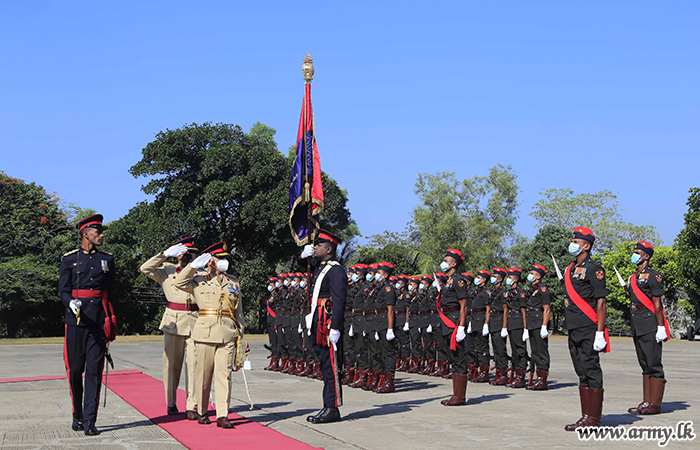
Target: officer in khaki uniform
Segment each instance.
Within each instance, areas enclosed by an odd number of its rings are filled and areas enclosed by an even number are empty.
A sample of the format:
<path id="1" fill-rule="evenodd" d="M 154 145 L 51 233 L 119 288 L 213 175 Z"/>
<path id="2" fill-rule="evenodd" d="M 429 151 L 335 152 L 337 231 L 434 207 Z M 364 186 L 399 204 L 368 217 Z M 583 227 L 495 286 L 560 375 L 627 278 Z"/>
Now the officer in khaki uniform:
<path id="1" fill-rule="evenodd" d="M 174 415 L 178 413 L 176 403 L 177 393 L 183 362 L 186 354 L 187 368 L 187 393 L 186 412 L 188 420 L 197 420 L 194 390 L 195 349 L 191 333 L 197 319 L 197 304 L 191 301 L 190 295 L 174 286 L 175 277 L 192 258 L 192 253 L 198 251 L 193 245 L 194 237 L 187 237 L 176 242 L 169 248 L 163 252 L 153 257 L 141 266 L 140 271 L 148 277 L 160 284 L 168 302 L 159 328 L 164 333 L 163 374 L 165 394 L 168 415 Z M 178 265 L 165 262 L 168 257 L 178 258 Z"/>
<path id="2" fill-rule="evenodd" d="M 192 332 L 197 358 L 195 374 L 195 396 L 199 412 L 198 423 L 203 424 L 212 423 L 207 416 L 207 411 L 213 373 L 215 381 L 215 397 L 217 420 L 217 426 L 223 428 L 234 428 L 228 418 L 230 390 L 230 380 L 235 358 L 237 365 L 242 363 L 242 349 L 240 344 L 244 331 L 244 321 L 240 288 L 236 278 L 226 273 L 229 264 L 225 257 L 230 255 L 226 252 L 226 242 L 220 242 L 209 247 L 175 277 L 175 286 L 192 295 L 199 308 L 199 316 Z M 196 270 L 206 268 L 210 271 L 206 275 L 198 274 Z"/>

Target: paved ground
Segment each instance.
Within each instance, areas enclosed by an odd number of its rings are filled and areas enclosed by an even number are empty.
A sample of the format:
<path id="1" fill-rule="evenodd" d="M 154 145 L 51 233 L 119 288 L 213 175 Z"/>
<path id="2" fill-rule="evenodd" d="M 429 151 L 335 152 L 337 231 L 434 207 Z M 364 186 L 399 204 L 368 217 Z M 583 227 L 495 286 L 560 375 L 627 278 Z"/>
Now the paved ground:
<path id="1" fill-rule="evenodd" d="M 257 409 L 249 411 L 241 374 L 234 374 L 231 410 L 309 444 L 329 449 L 439 449 L 474 444 L 497 448 L 547 449 L 552 448 L 601 448 L 613 445 L 617 448 L 659 448 L 655 442 L 580 442 L 575 433 L 563 432 L 563 425 L 580 417 L 576 380 L 569 358 L 565 339 L 553 337 L 551 344 L 553 363 L 551 374 L 552 388 L 549 392 L 532 392 L 480 384 L 469 384 L 469 405 L 457 408 L 442 407 L 438 401 L 451 393 L 451 381 L 418 375 L 398 374 L 396 393 L 382 395 L 346 388 L 342 423 L 312 426 L 304 420 L 320 406 L 320 382 L 261 370 L 266 363 L 266 353 L 260 340 L 250 341 L 253 370 L 246 373 Z M 100 410 L 98 426 L 102 432 L 100 436 L 89 438 L 70 430 L 70 401 L 66 380 L 0 384 L 0 449 L 179 449 L 180 444 L 115 395 L 109 395 L 107 407 Z M 663 415 L 644 417 L 628 415 L 625 410 L 641 400 L 641 377 L 631 339 L 613 338 L 613 352 L 602 356 L 605 381 L 604 426 L 673 426 L 680 421 L 692 421 L 700 429 L 700 385 L 697 380 L 697 367 L 700 360 L 700 342 L 673 341 L 664 345 L 664 360 L 668 381 Z M 64 374 L 61 344 L 0 345 L 0 378 L 10 378 Z M 162 344 L 158 342 L 121 343 L 117 340 L 112 347 L 117 370 L 137 369 L 162 380 Z M 700 441 L 698 437 L 694 442 L 671 442 L 666 448 L 698 448 Z"/>

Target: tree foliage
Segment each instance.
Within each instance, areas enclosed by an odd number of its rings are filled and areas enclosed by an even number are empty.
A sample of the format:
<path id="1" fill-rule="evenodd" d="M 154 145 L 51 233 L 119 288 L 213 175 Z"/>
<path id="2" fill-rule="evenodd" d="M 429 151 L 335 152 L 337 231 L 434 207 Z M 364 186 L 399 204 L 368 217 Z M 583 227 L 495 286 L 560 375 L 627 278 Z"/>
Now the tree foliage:
<path id="1" fill-rule="evenodd" d="M 700 310 L 700 188 L 691 188 L 687 203 L 688 209 L 684 219 L 684 227 L 676 238 L 674 246 L 678 254 L 678 267 L 680 278 L 680 282 L 686 291 L 695 310 L 693 312 L 697 315 Z"/>

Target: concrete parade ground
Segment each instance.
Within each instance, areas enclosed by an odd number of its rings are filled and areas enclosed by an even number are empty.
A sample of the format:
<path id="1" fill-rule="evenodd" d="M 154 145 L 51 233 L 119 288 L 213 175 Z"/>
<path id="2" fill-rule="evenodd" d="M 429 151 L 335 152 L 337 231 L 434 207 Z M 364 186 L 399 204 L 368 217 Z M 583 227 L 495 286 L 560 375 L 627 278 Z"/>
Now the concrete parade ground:
<path id="1" fill-rule="evenodd" d="M 552 362 L 550 391 L 536 392 L 468 383 L 468 406 L 444 408 L 439 401 L 451 395 L 451 380 L 397 372 L 396 393 L 382 395 L 344 387 L 343 422 L 311 426 L 305 418 L 321 408 L 321 381 L 262 370 L 269 354 L 263 347 L 265 339 L 250 336 L 252 370 L 245 372 L 256 409 L 250 411 L 241 373 L 234 373 L 230 406 L 231 411 L 312 446 L 328 449 L 371 449 L 375 450 L 444 449 L 479 447 L 494 449 L 509 448 L 541 450 L 555 448 L 660 448 L 656 441 L 580 441 L 575 433 L 565 432 L 562 427 L 580 417 L 577 382 L 569 356 L 566 339 L 557 336 L 550 339 Z M 92 438 L 71 430 L 71 406 L 67 379 L 0 383 L 0 446 L 3 450 L 56 449 L 180 449 L 184 447 L 165 431 L 112 392 L 108 392 L 107 407 L 100 406 L 97 427 L 103 433 Z M 674 426 L 681 421 L 690 421 L 700 429 L 700 383 L 698 379 L 700 343 L 676 340 L 665 343 L 663 361 L 668 381 L 661 416 L 633 416 L 626 410 L 642 401 L 641 375 L 631 338 L 612 338 L 612 353 L 601 355 L 605 389 L 602 425 L 631 427 Z M 19 344 L 6 340 L 0 347 L 0 379 L 65 376 L 62 343 Z M 138 370 L 162 381 L 162 341 L 132 342 L 119 338 L 111 346 L 116 370 Z M 700 438 L 690 441 L 671 441 L 665 448 L 699 448 Z M 236 429 L 230 431 L 231 448 L 236 449 Z M 185 389 L 184 375 L 179 388 Z M 216 428 L 215 424 L 198 426 Z"/>

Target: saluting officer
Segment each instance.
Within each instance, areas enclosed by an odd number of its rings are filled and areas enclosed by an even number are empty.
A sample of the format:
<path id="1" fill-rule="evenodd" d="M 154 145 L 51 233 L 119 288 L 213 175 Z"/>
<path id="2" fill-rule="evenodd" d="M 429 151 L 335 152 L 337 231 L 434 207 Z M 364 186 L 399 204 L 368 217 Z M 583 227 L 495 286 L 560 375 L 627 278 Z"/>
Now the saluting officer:
<path id="1" fill-rule="evenodd" d="M 342 367 L 342 335 L 347 289 L 347 274 L 336 259 L 337 246 L 342 240 L 330 231 L 319 229 L 314 246 L 306 245 L 302 257 L 314 256 L 319 263 L 315 268 L 311 290 L 313 293 L 311 313 L 305 318 L 314 338 L 314 350 L 321 364 L 323 381 L 323 398 L 324 408 L 315 415 L 307 417 L 307 421 L 315 424 L 341 421 L 339 408 L 342 404 L 342 387 L 340 378 Z"/>
<path id="2" fill-rule="evenodd" d="M 163 367 L 163 377 L 167 410 L 167 415 L 174 415 L 178 413 L 176 402 L 183 362 L 186 354 L 187 373 L 187 385 L 186 416 L 188 420 L 197 420 L 196 401 L 194 396 L 195 346 L 191 334 L 198 316 L 198 308 L 196 303 L 191 301 L 190 295 L 174 286 L 175 276 L 191 261 L 193 252 L 199 251 L 194 246 L 194 237 L 187 237 L 177 241 L 169 248 L 151 258 L 140 267 L 140 271 L 148 277 L 160 284 L 167 299 L 167 305 L 161 321 L 160 328 L 164 336 Z M 177 259 L 178 265 L 165 262 L 168 257 Z"/>
<path id="3" fill-rule="evenodd" d="M 598 352 L 610 350 L 605 326 L 607 289 L 605 279 L 605 272 L 601 264 L 591 259 L 590 252 L 596 238 L 591 230 L 585 227 L 576 227 L 568 251 L 577 259 L 567 267 L 563 276 L 565 291 L 564 303 L 566 324 L 568 331 L 568 344 L 575 371 L 579 378 L 579 389 L 582 417 L 575 423 L 566 425 L 564 430 L 573 431 L 580 427 L 599 426 L 602 414 L 603 394 L 603 376 Z"/>
<path id="4" fill-rule="evenodd" d="M 61 261 L 59 272 L 59 293 L 65 308 L 65 329 L 64 360 L 68 376 L 73 412 L 72 430 L 77 431 L 84 430 L 85 435 L 96 435 L 100 433 L 95 426 L 97 414 L 106 346 L 106 342 L 113 340 L 115 336 L 104 333 L 110 328 L 107 319 L 113 315 L 111 304 L 115 275 L 115 265 L 113 256 L 98 249 L 104 239 L 104 231 L 108 228 L 102 225 L 103 215 L 95 214 L 80 220 L 76 226 L 80 230 L 81 247 L 64 255 Z M 85 387 L 83 400 L 83 372 L 85 376 Z"/>
<path id="5" fill-rule="evenodd" d="M 631 262 L 637 265 L 637 272 L 630 277 L 627 290 L 630 296 L 630 313 L 633 337 L 638 360 L 642 370 L 643 380 L 643 401 L 635 408 L 631 408 L 627 411 L 634 414 L 648 415 L 660 413 L 666 382 L 662 361 L 662 342 L 669 339 L 668 323 L 665 316 L 661 298 L 664 292 L 663 279 L 660 273 L 649 267 L 649 262 L 654 253 L 653 247 L 645 241 L 638 241 L 633 251 Z"/>
<path id="6" fill-rule="evenodd" d="M 529 333 L 526 324 L 526 310 L 525 312 L 526 298 L 525 292 L 519 285 L 522 271 L 518 267 L 513 267 L 508 270 L 506 283 L 509 288 L 504 294 L 508 307 L 508 312 L 507 327 L 509 334 L 509 339 L 511 348 L 512 362 L 511 366 L 512 370 L 510 383 L 506 384 L 506 387 L 518 388 L 522 388 L 526 386 L 525 377 L 525 371 L 527 367 L 527 347 L 526 342 L 529 338 Z"/>
<path id="7" fill-rule="evenodd" d="M 234 276 L 226 273 L 229 266 L 226 242 L 221 241 L 209 247 L 177 275 L 174 282 L 174 286 L 192 295 L 199 308 L 199 316 L 192 332 L 192 337 L 195 342 L 196 361 L 195 378 L 195 394 L 198 411 L 198 423 L 203 424 L 211 424 L 207 414 L 213 374 L 215 384 L 216 421 L 219 428 L 235 428 L 228 419 L 231 371 L 235 365 L 241 364 L 242 350 L 240 346 L 244 333 L 244 320 L 241 293 L 239 283 Z M 206 267 L 209 273 L 199 275 L 197 271 Z"/>
<path id="8" fill-rule="evenodd" d="M 548 390 L 548 385 L 547 381 L 550 364 L 550 356 L 548 348 L 548 332 L 547 327 L 550 316 L 550 306 L 551 298 L 549 289 L 541 280 L 548 273 L 542 265 L 533 264 L 526 279 L 532 284 L 527 294 L 526 312 L 527 316 L 527 327 L 529 331 L 531 353 L 533 370 L 536 370 L 537 378 L 535 383 L 526 388 L 530 390 Z"/>
<path id="9" fill-rule="evenodd" d="M 467 374 L 466 357 L 464 351 L 464 340 L 466 336 L 467 296 L 467 288 L 466 281 L 457 269 L 463 262 L 463 254 L 457 249 L 448 249 L 440 267 L 448 278 L 446 284 L 442 287 L 438 300 L 438 305 L 442 322 L 441 329 L 442 336 L 448 346 L 448 359 L 452 368 L 453 394 L 449 399 L 442 400 L 441 404 L 447 406 L 457 406 L 466 404 Z"/>
<path id="10" fill-rule="evenodd" d="M 492 385 L 507 385 L 508 379 L 506 375 L 508 370 L 508 364 L 506 344 L 506 339 L 508 335 L 507 327 L 508 313 L 508 308 L 506 300 L 503 294 L 502 283 L 507 274 L 506 270 L 500 267 L 494 267 L 492 273 L 490 282 L 493 286 L 490 295 L 489 303 L 487 304 L 486 323 L 485 330 L 490 332 L 494 358 L 496 367 L 496 373 Z"/>

